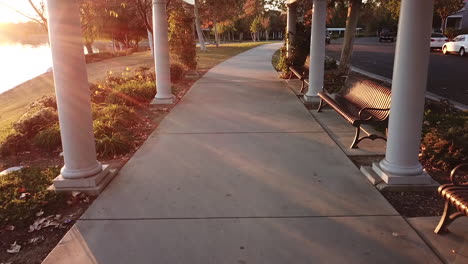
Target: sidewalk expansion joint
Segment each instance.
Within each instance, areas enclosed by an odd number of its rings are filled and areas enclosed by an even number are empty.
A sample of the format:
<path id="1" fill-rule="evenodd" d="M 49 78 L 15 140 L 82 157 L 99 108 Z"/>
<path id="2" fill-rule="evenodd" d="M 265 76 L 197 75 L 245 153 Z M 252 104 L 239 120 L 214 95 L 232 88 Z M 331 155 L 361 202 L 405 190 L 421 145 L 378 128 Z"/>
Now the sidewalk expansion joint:
<path id="1" fill-rule="evenodd" d="M 241 219 L 302 219 L 325 218 L 332 218 L 363 217 L 402 217 L 398 214 L 371 214 L 369 215 L 338 215 L 316 216 L 244 216 L 238 217 L 234 216 L 218 217 L 160 217 L 150 218 L 152 217 L 144 218 L 101 218 L 97 219 L 89 218 L 79 219 L 76 221 L 139 221 L 148 221 L 181 220 L 218 220 Z"/>

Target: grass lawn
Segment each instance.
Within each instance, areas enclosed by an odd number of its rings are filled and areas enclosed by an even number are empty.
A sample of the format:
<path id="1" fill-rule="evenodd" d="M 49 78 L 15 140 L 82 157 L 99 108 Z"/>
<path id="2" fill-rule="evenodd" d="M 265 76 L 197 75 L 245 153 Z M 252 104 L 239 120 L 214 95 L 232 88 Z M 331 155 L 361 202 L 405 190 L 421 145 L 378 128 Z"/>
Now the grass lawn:
<path id="1" fill-rule="evenodd" d="M 49 95 L 54 94 L 54 87 L 52 73 L 46 73 L 22 84 L 4 93 L 0 94 L 0 142 L 3 140 L 11 129 L 12 123 L 19 119 L 25 111 L 28 104 L 45 95 Z M 127 56 L 114 58 L 89 64 L 87 66 L 89 82 L 95 82 L 104 78 L 107 71 L 119 72 L 123 71 L 126 67 L 134 68 L 143 65 L 152 67 L 154 65 L 149 51 L 131 54 Z M 246 42 L 244 43 L 238 43 L 222 44 L 218 49 L 212 45 L 208 45 L 208 52 L 203 52 L 197 51 L 198 55 L 198 70 L 204 71 L 229 58 L 247 50 L 270 42 Z"/>

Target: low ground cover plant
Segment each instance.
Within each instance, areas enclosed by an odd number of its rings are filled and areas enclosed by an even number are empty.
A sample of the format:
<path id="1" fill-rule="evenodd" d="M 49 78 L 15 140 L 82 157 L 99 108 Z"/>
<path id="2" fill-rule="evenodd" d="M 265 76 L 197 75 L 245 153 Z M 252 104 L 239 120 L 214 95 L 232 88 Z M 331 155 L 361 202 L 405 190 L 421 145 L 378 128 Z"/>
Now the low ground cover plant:
<path id="1" fill-rule="evenodd" d="M 59 174 L 60 169 L 56 167 L 46 169 L 32 168 L 24 168 L 18 171 L 7 174 L 0 177 L 0 226 L 8 225 L 14 223 L 16 227 L 23 227 L 31 223 L 33 219 L 37 218 L 37 214 L 41 214 L 40 212 L 47 214 L 54 211 L 58 206 L 62 206 L 68 196 L 62 193 L 57 193 L 46 189 L 52 184 L 52 180 Z"/>
<path id="2" fill-rule="evenodd" d="M 109 72 L 103 82 L 90 85 L 90 89 L 93 115 L 93 122 L 97 153 L 100 158 L 113 158 L 129 153 L 134 147 L 135 132 L 131 129 L 143 121 L 135 114 L 138 109 L 147 107 L 156 94 L 155 74 L 146 67 L 140 67 L 133 71 L 128 68 L 120 74 Z M 61 151 L 61 145 L 60 128 L 58 122 L 58 116 L 55 98 L 48 96 L 41 99 L 29 105 L 26 112 L 13 126 L 13 130 L 0 145 L 0 156 L 12 155 L 37 148 L 43 151 Z M 182 79 L 185 70 L 183 66 L 175 63 L 171 68 L 177 74 L 173 74 L 178 80 Z"/>

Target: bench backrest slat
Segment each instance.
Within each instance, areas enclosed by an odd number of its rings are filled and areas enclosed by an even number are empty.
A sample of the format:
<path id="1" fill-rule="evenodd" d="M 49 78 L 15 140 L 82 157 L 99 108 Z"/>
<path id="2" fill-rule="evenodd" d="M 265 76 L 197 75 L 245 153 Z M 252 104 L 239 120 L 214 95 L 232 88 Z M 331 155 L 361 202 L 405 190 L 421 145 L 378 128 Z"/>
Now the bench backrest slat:
<path id="1" fill-rule="evenodd" d="M 390 108 L 391 96 L 391 90 L 372 81 L 351 74 L 346 83 L 346 90 L 343 96 L 349 101 L 361 108 L 369 107 L 372 108 Z M 387 118 L 389 114 L 389 111 L 370 110 L 368 112 L 377 118 L 383 120 Z"/>

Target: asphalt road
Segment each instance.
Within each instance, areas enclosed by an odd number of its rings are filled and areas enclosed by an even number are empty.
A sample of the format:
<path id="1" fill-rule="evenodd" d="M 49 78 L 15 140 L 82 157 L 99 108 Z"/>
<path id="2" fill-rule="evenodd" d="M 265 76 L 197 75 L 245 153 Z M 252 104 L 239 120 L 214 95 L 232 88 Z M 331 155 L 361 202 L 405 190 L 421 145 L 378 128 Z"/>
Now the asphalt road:
<path id="1" fill-rule="evenodd" d="M 463 104 L 468 105 L 468 56 L 462 57 L 455 55 L 443 55 L 440 50 L 431 51 L 430 59 L 427 90 L 435 94 Z M 354 45 L 354 50 L 352 60 L 352 66 L 387 78 L 392 79 L 395 48 L 395 43 L 379 43 L 377 38 L 357 38 Z M 341 39 L 337 40 L 332 40 L 332 44 L 327 45 L 327 55 L 339 60 L 341 49 Z"/>

